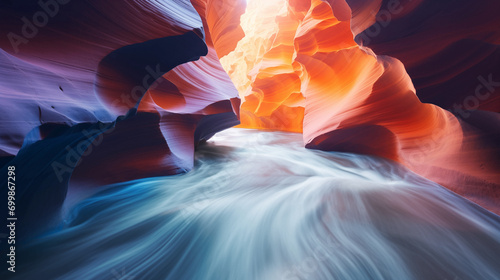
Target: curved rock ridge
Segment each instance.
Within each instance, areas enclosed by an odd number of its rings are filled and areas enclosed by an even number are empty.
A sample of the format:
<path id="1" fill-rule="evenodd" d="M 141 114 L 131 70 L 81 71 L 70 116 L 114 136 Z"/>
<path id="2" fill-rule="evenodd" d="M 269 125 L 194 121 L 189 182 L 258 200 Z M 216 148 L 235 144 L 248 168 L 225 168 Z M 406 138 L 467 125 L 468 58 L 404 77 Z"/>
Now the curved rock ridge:
<path id="1" fill-rule="evenodd" d="M 500 182 L 498 153 L 500 149 L 492 140 L 498 138 L 497 133 L 478 129 L 478 123 L 460 119 L 441 107 L 421 102 L 416 89 L 402 62 L 394 57 L 382 55 L 365 46 L 357 44 L 353 34 L 371 25 L 376 18 L 369 9 L 379 9 L 383 2 L 356 3 L 349 2 L 354 11 L 346 10 L 346 1 L 295 1 L 276 0 L 272 1 L 253 1 L 242 18 L 242 26 L 246 34 L 234 51 L 221 60 L 242 96 L 241 115 L 241 126 L 251 128 L 274 129 L 303 132 L 305 147 L 324 150 L 350 152 L 375 155 L 391 159 L 402 163 L 414 171 L 449 188 L 498 213 Z M 490 127 L 498 126 L 499 122 L 492 118 Z M 413 46 L 411 51 L 418 51 L 419 47 Z M 417 7 L 421 1 L 416 1 L 413 5 Z M 257 17 L 262 21 L 255 24 Z"/>
<path id="2" fill-rule="evenodd" d="M 318 45 L 314 49 L 314 53 L 297 51 L 296 62 L 301 63 L 297 68 L 307 72 L 309 91 L 303 90 L 306 100 L 304 126 L 304 137 L 307 147 L 378 155 L 400 161 L 413 170 L 498 213 L 499 209 L 500 176 L 498 172 L 500 165 L 500 147 L 498 143 L 499 128 L 498 115 L 477 116 L 475 122 L 470 121 L 463 117 L 457 118 L 447 111 L 439 107 L 423 103 L 414 95 L 419 92 L 414 87 L 402 63 L 394 58 L 375 54 L 365 47 L 339 50 L 331 53 L 331 44 Z M 296 45 L 316 39 L 321 28 L 307 25 L 307 14 L 303 22 L 305 37 L 296 39 Z M 316 17 L 318 8 L 326 4 L 312 1 L 311 9 L 311 17 Z M 491 125 L 477 125 L 480 118 Z M 452 91 L 446 96 L 451 96 L 450 100 L 454 99 Z M 346 78 L 350 74 L 355 74 L 350 78 Z M 330 13 L 326 19 L 331 20 Z"/>
<path id="3" fill-rule="evenodd" d="M 222 58 L 235 49 L 238 42 L 245 35 L 241 26 L 240 25 L 240 16 L 244 13 L 246 6 L 246 0 L 191 0 L 191 2 L 200 15 L 203 22 L 204 29 L 209 31 L 209 35 L 206 39 L 207 45 L 215 47 L 218 57 Z"/>
<path id="4" fill-rule="evenodd" d="M 72 125 L 82 122 L 96 122 L 100 120 L 112 120 L 105 108 L 91 95 L 83 95 L 79 89 L 70 81 L 48 70 L 17 58 L 0 49 L 0 97 L 3 106 L 0 112 L 0 157 L 13 156 L 17 154 L 30 130 L 46 124 L 59 124 Z M 36 139 L 38 140 L 44 138 L 44 133 L 40 130 Z"/>
<path id="5" fill-rule="evenodd" d="M 0 12 L 1 35 L 0 46 L 7 54 L 14 67 L 25 73 L 16 79 L 2 79 L 2 83 L 10 83 L 4 87 L 4 94 L 13 99 L 8 107 L 14 108 L 20 104 L 25 104 L 24 108 L 15 115 L 6 113 L 3 117 L 10 120 L 16 119 L 16 125 L 11 121 L 3 122 L 7 127 L 1 131 L 16 137 L 15 148 L 9 154 L 16 154 L 27 132 L 41 124 L 30 119 L 30 115 L 38 115 L 40 109 L 42 117 L 50 116 L 49 120 L 43 122 L 76 124 L 80 121 L 111 121 L 115 118 L 108 114 L 101 104 L 96 100 L 93 90 L 95 71 L 100 60 L 112 50 L 121 46 L 154 38 L 158 35 L 130 31 L 136 22 L 126 19 L 125 15 L 136 16 L 142 13 L 132 1 L 120 7 L 125 13 L 105 13 L 106 9 L 112 8 L 115 10 L 119 7 L 97 1 L 16 1 L 2 2 Z M 38 80 L 37 73 L 50 73 L 50 79 L 45 78 L 45 85 L 35 88 L 24 88 L 15 93 L 9 92 L 33 81 Z M 28 100 L 34 100 L 38 97 L 51 105 L 37 107 L 36 103 L 27 106 Z M 85 117 L 85 111 L 100 111 L 100 113 L 90 117 Z M 73 108 L 57 116 L 53 112 L 63 108 Z M 2 67 L 8 67 L 9 63 L 2 60 Z M 70 96 L 71 100 L 64 99 L 62 95 Z M 124 30 L 120 25 L 128 25 Z M 68 117 L 76 122 L 68 122 Z M 14 100 L 19 98 L 27 100 Z M 6 70 L 10 72 L 17 70 Z"/>
<path id="6" fill-rule="evenodd" d="M 113 122 L 119 115 L 138 119 L 129 122 L 136 127 L 107 133 L 103 142 L 122 150 L 137 149 L 137 160 L 155 170 L 143 173 L 131 165 L 118 173 L 127 175 L 121 178 L 115 172 L 123 162 L 116 154 L 111 155 L 98 147 L 80 161 L 74 180 L 102 180 L 112 182 L 144 177 L 153 174 L 170 174 L 191 169 L 195 143 L 208 138 L 219 130 L 236 124 L 239 107 L 238 93 L 219 63 L 215 48 L 221 55 L 230 51 L 242 35 L 238 14 L 243 12 L 246 3 L 241 1 L 226 5 L 228 1 L 182 1 L 168 2 L 152 0 L 131 0 L 120 3 L 105 3 L 101 1 L 24 1 L 2 3 L 0 24 L 4 27 L 0 33 L 6 40 L 0 40 L 2 71 L 14 77 L 16 71 L 23 73 L 10 80 L 2 79 L 2 94 L 13 106 L 2 112 L 1 157 L 16 155 L 29 131 L 47 123 L 73 125 L 83 122 Z M 173 149 L 178 159 L 170 160 L 166 154 L 162 161 L 166 164 L 158 164 L 156 159 L 148 160 L 147 150 L 154 147 L 141 146 L 140 142 L 126 144 L 128 136 L 136 136 L 138 130 L 144 138 L 161 136 L 165 150 Z M 101 159 L 100 152 L 106 155 L 108 177 L 92 176 L 91 171 L 83 171 Z M 24 84 L 18 77 L 37 82 Z M 135 117 L 136 112 L 144 112 L 143 117 Z M 144 117 L 154 113 L 157 117 Z M 44 133 L 34 133 L 31 138 Z M 213 40 L 210 33 L 211 28 L 214 35 Z"/>
<path id="7" fill-rule="evenodd" d="M 422 102 L 435 104 L 460 116 L 468 116 L 469 112 L 462 111 L 475 109 L 500 112 L 500 40 L 500 18 L 496 15 L 500 7 L 500 2 L 495 0 L 468 1 L 464 0 L 455 1 L 447 0 L 442 1 L 422 0 L 347 0 L 353 11 L 352 29 L 358 43 L 371 48 L 375 53 L 392 56 L 403 62 L 417 90 L 417 94 Z"/>
<path id="8" fill-rule="evenodd" d="M 173 35 L 180 35 L 197 28 L 201 28 L 201 21 L 195 10 L 187 3 L 178 2 L 163 6 L 159 1 L 126 1 L 122 3 L 105 3 L 101 1 L 39 1 L 22 0 L 19 1 L 2 2 L 0 12 L 1 35 L 0 47 L 11 62 L 11 66 L 2 59 L 2 67 L 14 67 L 25 73 L 16 79 L 2 79 L 2 83 L 6 83 L 3 93 L 14 99 L 36 100 L 37 96 L 51 106 L 40 106 L 42 117 L 50 115 L 50 123 L 68 123 L 68 118 L 76 120 L 70 125 L 83 121 L 113 121 L 117 116 L 105 111 L 110 109 L 99 102 L 94 91 L 94 83 L 100 61 L 111 52 L 124 46 Z M 23 110 L 16 114 L 4 114 L 3 118 L 19 122 L 6 121 L 1 124 L 9 126 L 1 131 L 16 138 L 14 145 L 18 149 L 11 149 L 10 154 L 16 154 L 27 132 L 41 124 L 32 121 L 29 116 L 39 114 L 39 109 L 34 105 L 24 106 Z M 37 77 L 37 73 L 50 73 L 51 77 L 46 79 L 45 85 L 39 85 L 37 89 L 24 88 L 15 93 L 11 90 L 24 86 L 25 81 L 30 82 L 41 79 Z M 56 116 L 52 111 L 62 108 L 74 108 Z M 27 102 L 12 100 L 10 108 Z M 85 117 L 87 111 L 95 115 Z M 63 98 L 62 95 L 69 96 L 70 100 Z M 9 73 L 15 70 L 6 69 Z"/>

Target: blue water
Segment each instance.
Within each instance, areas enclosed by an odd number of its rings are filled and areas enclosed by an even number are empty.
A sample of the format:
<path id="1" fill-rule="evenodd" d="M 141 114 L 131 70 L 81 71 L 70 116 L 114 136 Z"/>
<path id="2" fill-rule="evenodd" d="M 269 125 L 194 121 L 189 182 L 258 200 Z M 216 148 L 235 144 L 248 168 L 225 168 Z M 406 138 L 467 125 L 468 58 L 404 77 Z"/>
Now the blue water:
<path id="1" fill-rule="evenodd" d="M 18 265 L 15 279 L 213 279 L 217 280 L 344 279 L 360 280 L 365 279 L 500 279 L 500 218 L 484 209 L 413 173 L 393 162 L 374 157 L 342 153 L 331 153 L 304 149 L 300 134 L 233 129 L 218 134 L 196 152 L 196 169 L 182 175 L 144 179 L 105 187 L 103 191 L 82 201 L 66 214 L 59 230 L 39 238 L 20 252 L 24 257 Z"/>

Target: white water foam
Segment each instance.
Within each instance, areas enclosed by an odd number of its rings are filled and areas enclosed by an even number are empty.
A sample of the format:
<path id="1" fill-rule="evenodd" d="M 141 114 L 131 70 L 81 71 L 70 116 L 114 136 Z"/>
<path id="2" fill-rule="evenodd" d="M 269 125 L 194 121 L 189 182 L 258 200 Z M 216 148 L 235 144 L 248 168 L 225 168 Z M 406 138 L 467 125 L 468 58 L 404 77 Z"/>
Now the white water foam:
<path id="1" fill-rule="evenodd" d="M 187 174 L 145 179 L 114 185 L 79 204 L 65 220 L 65 228 L 40 238 L 21 252 L 25 257 L 18 265 L 17 279 L 214 279 L 218 280 L 345 279 L 359 280 L 364 279 L 500 279 L 500 217 L 409 171 L 397 163 L 375 157 L 303 149 L 301 134 L 249 130 L 233 128 L 218 134 L 196 152 L 196 168 Z"/>

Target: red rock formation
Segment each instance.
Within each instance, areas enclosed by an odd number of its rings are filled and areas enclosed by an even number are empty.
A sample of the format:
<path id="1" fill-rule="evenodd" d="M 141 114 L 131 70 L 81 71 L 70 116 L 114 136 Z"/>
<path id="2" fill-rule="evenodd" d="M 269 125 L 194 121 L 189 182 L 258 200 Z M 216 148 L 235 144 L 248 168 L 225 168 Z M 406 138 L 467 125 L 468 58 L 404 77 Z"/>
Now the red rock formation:
<path id="1" fill-rule="evenodd" d="M 344 1 L 277 1 L 256 2 L 250 6 L 242 20 L 246 36 L 223 64 L 242 95 L 241 119 L 243 127 L 303 131 L 305 147 L 334 151 L 342 151 L 375 155 L 398 161 L 416 172 L 449 188 L 494 211 L 498 211 L 500 176 L 498 172 L 499 163 L 495 156 L 499 150 L 495 145 L 483 143 L 489 138 L 449 112 L 434 105 L 422 103 L 403 63 L 392 57 L 380 55 L 368 48 L 356 44 L 353 34 L 373 24 L 375 17 L 369 10 L 380 8 L 381 2 L 373 1 L 353 11 L 352 23 Z M 274 114 L 280 113 L 283 103 L 291 94 L 297 94 L 296 100 L 306 98 L 303 102 L 293 103 L 295 111 L 286 117 L 274 118 Z M 249 25 L 245 30 L 244 18 L 251 18 L 262 15 L 267 27 Z M 304 108 L 303 128 L 288 119 L 302 119 L 299 111 Z M 417 10 L 419 0 L 410 6 Z M 285 81 L 286 87 L 275 81 Z M 421 51 L 415 45 L 413 51 Z"/>
<path id="2" fill-rule="evenodd" d="M 402 61 L 411 77 L 421 101 L 438 105 L 459 115 L 469 115 L 461 111 L 477 109 L 500 112 L 500 45 L 500 19 L 497 15 L 500 5 L 500 1 L 490 0 L 471 1 L 393 0 L 347 0 L 353 11 L 352 29 L 358 43 L 370 47 L 377 54 L 389 55 Z"/>

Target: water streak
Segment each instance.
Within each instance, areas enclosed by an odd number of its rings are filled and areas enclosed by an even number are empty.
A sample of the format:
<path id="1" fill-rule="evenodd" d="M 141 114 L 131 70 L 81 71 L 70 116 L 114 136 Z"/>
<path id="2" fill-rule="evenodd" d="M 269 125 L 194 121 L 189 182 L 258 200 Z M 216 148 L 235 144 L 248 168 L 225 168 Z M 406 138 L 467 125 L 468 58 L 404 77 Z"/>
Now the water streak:
<path id="1" fill-rule="evenodd" d="M 167 177 L 151 178 L 114 185 L 77 205 L 65 218 L 62 229 L 40 238 L 20 252 L 17 279 L 236 279 L 240 280 L 321 279 L 500 279 L 500 218 L 495 215 L 393 162 L 374 157 L 342 153 L 331 153 L 304 149 L 301 134 L 230 129 L 217 135 L 196 152 L 196 169 L 186 174 Z"/>

